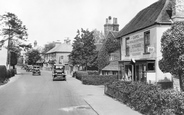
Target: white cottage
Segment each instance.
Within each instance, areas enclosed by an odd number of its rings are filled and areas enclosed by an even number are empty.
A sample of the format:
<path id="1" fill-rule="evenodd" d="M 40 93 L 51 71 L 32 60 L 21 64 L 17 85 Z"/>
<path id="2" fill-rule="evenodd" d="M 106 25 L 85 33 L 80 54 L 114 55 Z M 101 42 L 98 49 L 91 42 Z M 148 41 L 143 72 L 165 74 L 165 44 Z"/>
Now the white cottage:
<path id="1" fill-rule="evenodd" d="M 119 64 L 121 76 L 120 77 L 127 80 L 134 81 L 143 81 L 151 83 L 158 82 L 158 81 L 163 79 L 166 77 L 170 79 L 171 79 L 171 75 L 167 73 L 167 74 L 162 72 L 159 67 L 159 61 L 162 57 L 162 53 L 160 52 L 161 48 L 161 39 L 163 32 L 164 32 L 171 27 L 170 26 L 174 17 L 173 13 L 174 9 L 172 8 L 173 4 L 172 5 L 173 0 L 160 0 L 158 1 L 139 12 L 124 28 L 119 32 L 117 38 L 120 39 L 121 45 L 121 54 Z"/>
<path id="2" fill-rule="evenodd" d="M 51 63 L 49 62 L 54 61 L 55 64 L 61 64 L 66 65 L 65 67 L 66 71 L 67 69 L 69 73 L 70 72 L 72 68 L 69 64 L 69 54 L 71 53 L 72 49 L 72 44 L 71 44 L 69 39 L 65 39 L 64 42 L 65 43 L 59 43 L 61 42 L 56 43 L 55 47 L 48 51 L 45 55 L 45 62 L 47 63 Z M 52 66 L 52 64 L 50 65 L 46 65 L 50 67 L 51 66 Z"/>

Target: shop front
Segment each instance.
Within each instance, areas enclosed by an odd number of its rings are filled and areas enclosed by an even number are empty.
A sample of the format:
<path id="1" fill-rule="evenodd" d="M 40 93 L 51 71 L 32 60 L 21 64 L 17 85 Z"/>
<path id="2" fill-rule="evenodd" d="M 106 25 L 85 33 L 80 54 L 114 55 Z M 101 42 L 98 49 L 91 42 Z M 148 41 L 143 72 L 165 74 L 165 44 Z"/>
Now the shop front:
<path id="1" fill-rule="evenodd" d="M 120 68 L 121 72 L 121 74 L 120 78 L 126 81 L 135 81 L 148 82 L 152 82 L 154 80 L 155 82 L 155 60 L 134 60 L 136 61 L 129 60 L 125 60 L 123 61 L 119 61 Z"/>
<path id="2" fill-rule="evenodd" d="M 123 43 L 124 43 L 122 47 L 124 47 L 122 51 L 122 54 L 124 54 L 122 57 L 121 61 L 119 61 L 119 64 L 121 72 L 120 78 L 129 81 L 136 81 L 147 82 L 151 82 L 156 81 L 156 73 L 155 69 L 156 61 L 155 42 L 155 41 L 151 39 L 151 30 L 146 30 L 148 31 L 139 32 L 124 38 L 123 41 L 124 39 Z"/>

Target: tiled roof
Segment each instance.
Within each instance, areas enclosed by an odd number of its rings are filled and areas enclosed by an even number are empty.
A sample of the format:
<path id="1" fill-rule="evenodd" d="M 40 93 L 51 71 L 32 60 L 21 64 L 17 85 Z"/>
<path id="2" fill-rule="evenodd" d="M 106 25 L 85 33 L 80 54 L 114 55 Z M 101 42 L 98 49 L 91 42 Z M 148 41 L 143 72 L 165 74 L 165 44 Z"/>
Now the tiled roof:
<path id="1" fill-rule="evenodd" d="M 100 51 L 100 49 L 101 49 L 103 44 L 101 43 L 97 43 L 95 44 L 96 46 L 96 51 Z"/>
<path id="2" fill-rule="evenodd" d="M 115 61 L 116 59 L 117 61 L 120 60 L 120 50 L 121 49 L 117 50 L 110 54 L 110 56 L 113 56 Z"/>
<path id="3" fill-rule="evenodd" d="M 71 44 L 61 43 L 63 44 L 59 44 L 57 45 L 53 48 L 47 52 L 47 54 L 51 53 L 62 52 L 71 52 L 72 50 L 72 45 Z"/>
<path id="4" fill-rule="evenodd" d="M 115 39 L 118 34 L 118 31 L 111 31 L 112 34 Z"/>
<path id="5" fill-rule="evenodd" d="M 118 62 L 119 61 L 114 61 L 110 62 L 110 64 L 103 68 L 102 71 L 119 71 Z"/>
<path id="6" fill-rule="evenodd" d="M 155 24 L 171 24 L 171 20 L 170 22 L 171 16 L 171 11 L 172 6 L 171 5 L 172 0 L 160 0 L 156 2 L 139 12 L 125 27 L 118 33 L 117 38 L 124 36 L 137 31 L 151 26 Z"/>

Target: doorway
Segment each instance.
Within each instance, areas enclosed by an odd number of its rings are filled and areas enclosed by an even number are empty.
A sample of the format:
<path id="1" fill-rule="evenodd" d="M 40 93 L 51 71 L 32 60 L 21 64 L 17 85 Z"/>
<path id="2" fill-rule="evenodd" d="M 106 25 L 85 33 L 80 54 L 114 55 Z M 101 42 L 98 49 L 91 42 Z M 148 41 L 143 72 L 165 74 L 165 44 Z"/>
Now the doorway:
<path id="1" fill-rule="evenodd" d="M 145 82 L 146 80 L 146 63 L 139 63 L 141 64 L 136 64 L 135 71 L 135 81 L 140 81 Z"/>

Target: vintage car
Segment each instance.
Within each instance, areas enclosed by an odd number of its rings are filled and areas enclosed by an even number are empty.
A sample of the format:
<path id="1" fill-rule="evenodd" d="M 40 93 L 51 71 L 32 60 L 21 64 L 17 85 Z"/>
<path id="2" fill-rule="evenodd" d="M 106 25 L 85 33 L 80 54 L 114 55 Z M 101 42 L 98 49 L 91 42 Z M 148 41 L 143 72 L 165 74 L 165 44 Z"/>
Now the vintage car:
<path id="1" fill-rule="evenodd" d="M 33 75 L 41 75 L 40 66 L 37 65 L 33 65 L 32 74 Z"/>
<path id="2" fill-rule="evenodd" d="M 53 82 L 54 81 L 66 80 L 65 67 L 64 65 L 60 64 L 54 64 L 52 74 L 53 78 Z"/>

